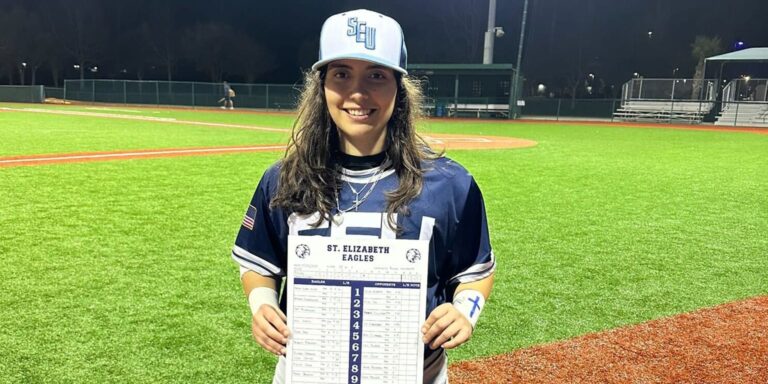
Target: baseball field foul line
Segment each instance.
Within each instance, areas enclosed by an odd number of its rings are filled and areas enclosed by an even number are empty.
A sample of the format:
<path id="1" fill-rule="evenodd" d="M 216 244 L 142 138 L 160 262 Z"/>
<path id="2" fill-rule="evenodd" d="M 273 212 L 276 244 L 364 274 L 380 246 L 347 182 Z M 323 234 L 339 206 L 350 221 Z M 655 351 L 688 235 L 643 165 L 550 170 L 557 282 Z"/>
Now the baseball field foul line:
<path id="1" fill-rule="evenodd" d="M 120 114 L 93 112 L 54 110 L 31 108 L 16 108 L 0 107 L 0 110 L 19 112 L 26 112 L 76 116 L 99 117 L 104 118 L 130 120 L 135 120 L 153 122 L 204 126 L 213 127 L 234 128 L 254 130 L 274 132 L 290 132 L 290 129 L 262 127 L 237 124 L 218 123 L 184 120 L 178 120 L 174 118 L 168 118 L 145 116 L 140 116 Z"/>
<path id="2" fill-rule="evenodd" d="M 236 147 L 224 147 L 181 149 L 157 150 L 136 151 L 126 152 L 81 153 L 54 155 L 46 155 L 24 156 L 5 158 L 0 158 L 0 167 L 26 166 L 70 162 L 102 161 L 120 159 L 127 159 L 169 157 L 199 155 L 217 154 L 239 152 L 254 152 L 284 150 L 286 146 L 238 146 Z"/>

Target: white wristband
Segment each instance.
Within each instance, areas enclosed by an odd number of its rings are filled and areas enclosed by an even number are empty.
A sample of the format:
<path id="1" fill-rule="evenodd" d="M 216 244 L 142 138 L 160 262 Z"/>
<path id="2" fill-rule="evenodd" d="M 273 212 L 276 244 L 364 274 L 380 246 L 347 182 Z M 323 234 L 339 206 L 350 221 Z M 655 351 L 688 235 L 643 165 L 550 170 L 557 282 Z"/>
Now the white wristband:
<path id="1" fill-rule="evenodd" d="M 252 289 L 248 296 L 248 300 L 251 311 L 254 316 L 258 310 L 263 304 L 267 304 L 279 310 L 278 296 L 277 292 L 273 289 L 266 287 L 259 287 Z"/>
<path id="2" fill-rule="evenodd" d="M 475 290 L 467 289 L 459 292 L 454 296 L 453 303 L 454 307 L 468 319 L 472 325 L 473 329 L 474 329 L 476 323 L 484 306 L 485 298 L 483 294 Z"/>

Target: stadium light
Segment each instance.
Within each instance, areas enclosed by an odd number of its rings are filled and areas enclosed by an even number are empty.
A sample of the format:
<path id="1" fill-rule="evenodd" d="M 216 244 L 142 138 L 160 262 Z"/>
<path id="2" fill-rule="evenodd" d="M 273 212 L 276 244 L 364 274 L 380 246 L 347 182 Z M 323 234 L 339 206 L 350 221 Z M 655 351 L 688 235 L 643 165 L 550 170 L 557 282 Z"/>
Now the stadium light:
<path id="1" fill-rule="evenodd" d="M 79 64 L 75 64 L 74 63 L 73 68 L 78 70 L 80 69 L 80 65 Z"/>
<path id="2" fill-rule="evenodd" d="M 653 31 L 648 31 L 648 33 L 647 34 L 649 39 L 652 39 L 653 37 Z"/>

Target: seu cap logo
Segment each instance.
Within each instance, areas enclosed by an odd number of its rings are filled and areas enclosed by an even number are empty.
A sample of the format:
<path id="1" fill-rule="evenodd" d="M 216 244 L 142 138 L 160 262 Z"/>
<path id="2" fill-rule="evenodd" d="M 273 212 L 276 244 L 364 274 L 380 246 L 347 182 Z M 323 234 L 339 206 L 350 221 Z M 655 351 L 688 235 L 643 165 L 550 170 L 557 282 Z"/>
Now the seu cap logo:
<path id="1" fill-rule="evenodd" d="M 343 59 L 353 59 L 366 61 L 387 67 L 407 75 L 407 51 L 402 30 L 398 22 L 387 16 L 368 10 L 360 9 L 334 15 L 328 18 L 323 25 L 320 37 L 320 49 L 318 61 L 311 68 L 316 70 L 333 61 Z"/>

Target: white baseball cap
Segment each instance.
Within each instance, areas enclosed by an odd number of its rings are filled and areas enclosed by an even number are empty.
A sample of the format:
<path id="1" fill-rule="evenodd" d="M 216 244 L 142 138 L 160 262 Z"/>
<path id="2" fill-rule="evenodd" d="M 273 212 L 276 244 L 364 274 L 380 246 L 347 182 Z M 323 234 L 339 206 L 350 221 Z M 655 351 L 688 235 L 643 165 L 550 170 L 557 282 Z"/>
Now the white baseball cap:
<path id="1" fill-rule="evenodd" d="M 332 61 L 342 59 L 353 59 L 362 60 L 382 65 L 393 69 L 407 75 L 407 52 L 402 30 L 398 22 L 387 16 L 368 10 L 361 9 L 333 15 L 326 20 L 321 30 L 319 59 L 311 68 L 316 70 Z"/>

